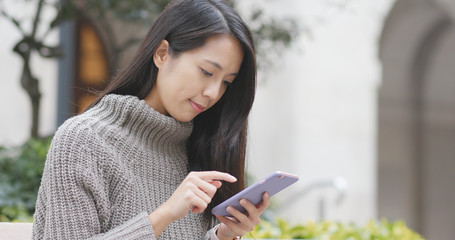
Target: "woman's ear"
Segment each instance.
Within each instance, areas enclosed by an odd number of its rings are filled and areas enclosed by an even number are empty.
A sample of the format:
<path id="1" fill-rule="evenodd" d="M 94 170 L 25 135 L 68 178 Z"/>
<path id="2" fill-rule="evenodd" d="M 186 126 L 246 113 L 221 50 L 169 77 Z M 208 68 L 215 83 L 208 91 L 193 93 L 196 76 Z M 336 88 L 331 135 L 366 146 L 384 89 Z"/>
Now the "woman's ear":
<path id="1" fill-rule="evenodd" d="M 169 45 L 168 41 L 163 39 L 155 51 L 153 57 L 154 62 L 158 69 L 164 64 L 168 57 L 169 53 Z"/>

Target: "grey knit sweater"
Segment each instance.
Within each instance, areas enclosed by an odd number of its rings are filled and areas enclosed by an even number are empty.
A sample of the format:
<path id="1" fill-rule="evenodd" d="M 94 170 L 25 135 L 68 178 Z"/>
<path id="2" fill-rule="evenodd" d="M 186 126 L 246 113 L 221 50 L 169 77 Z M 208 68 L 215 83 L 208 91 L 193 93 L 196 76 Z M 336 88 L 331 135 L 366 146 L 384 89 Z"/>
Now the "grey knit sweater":
<path id="1" fill-rule="evenodd" d="M 47 158 L 37 201 L 33 227 L 33 239 L 155 239 L 153 228 L 147 216 L 167 200 L 187 175 L 187 157 L 185 144 L 192 130 L 192 123 L 183 123 L 154 111 L 144 101 L 132 96 L 111 95 L 104 96 L 97 105 L 84 113 L 68 120 L 59 128 L 54 137 Z M 169 225 L 158 239 L 217 239 L 213 228 L 216 221 L 205 221 L 203 215 L 189 212 L 185 217 Z"/>

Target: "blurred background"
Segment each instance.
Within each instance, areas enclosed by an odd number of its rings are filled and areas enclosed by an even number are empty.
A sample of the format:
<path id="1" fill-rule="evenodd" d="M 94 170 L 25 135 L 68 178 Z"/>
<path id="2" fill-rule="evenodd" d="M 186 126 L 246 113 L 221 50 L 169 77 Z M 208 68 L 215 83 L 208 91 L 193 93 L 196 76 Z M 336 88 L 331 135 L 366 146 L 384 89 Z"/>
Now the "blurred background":
<path id="1" fill-rule="evenodd" d="M 300 175 L 300 181 L 275 197 L 268 218 L 280 217 L 292 222 L 328 220 L 363 224 L 371 219 L 404 220 L 409 227 L 429 239 L 451 239 L 455 234 L 455 172 L 455 0 L 245 0 L 231 2 L 253 30 L 258 46 L 259 73 L 256 99 L 250 116 L 247 169 L 251 181 L 259 180 L 277 169 Z M 156 16 L 168 2 L 163 0 L 148 1 L 54 0 L 0 0 L 0 77 L 0 214 L 7 215 L 9 207 L 21 204 L 23 213 L 33 211 L 34 197 L 49 139 L 63 121 L 81 112 L 94 98 L 93 92 L 102 89 L 119 68 L 125 65 Z M 13 159 L 22 159 L 25 163 L 16 167 Z"/>

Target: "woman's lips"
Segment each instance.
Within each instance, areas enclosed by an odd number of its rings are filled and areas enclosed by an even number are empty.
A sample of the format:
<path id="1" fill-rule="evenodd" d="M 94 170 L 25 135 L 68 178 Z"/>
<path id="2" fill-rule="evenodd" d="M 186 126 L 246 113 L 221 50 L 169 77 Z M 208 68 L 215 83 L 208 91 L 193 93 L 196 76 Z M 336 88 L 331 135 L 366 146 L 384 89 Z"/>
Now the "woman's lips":
<path id="1" fill-rule="evenodd" d="M 190 104 L 194 110 L 198 113 L 202 113 L 200 112 L 204 111 L 205 108 L 201 105 L 191 100 L 189 100 Z"/>

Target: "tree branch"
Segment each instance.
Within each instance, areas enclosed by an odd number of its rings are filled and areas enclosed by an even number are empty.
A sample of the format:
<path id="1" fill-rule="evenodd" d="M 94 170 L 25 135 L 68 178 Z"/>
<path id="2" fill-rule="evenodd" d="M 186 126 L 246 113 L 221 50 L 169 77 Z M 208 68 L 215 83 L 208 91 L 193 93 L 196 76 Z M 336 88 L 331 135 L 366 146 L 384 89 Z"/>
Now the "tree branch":
<path id="1" fill-rule="evenodd" d="M 40 21 L 41 15 L 41 11 L 43 6 L 44 0 L 39 0 L 35 17 L 33 21 L 33 25 L 31 37 L 32 38 L 34 39 L 37 31 L 38 25 Z"/>
<path id="2" fill-rule="evenodd" d="M 25 36 L 26 34 L 22 28 L 19 21 L 13 17 L 11 16 L 2 9 L 0 9 L 0 11 L 1 15 L 2 15 L 13 23 L 22 34 L 23 35 Z"/>
<path id="3" fill-rule="evenodd" d="M 42 43 L 38 43 L 37 45 L 37 49 L 40 55 L 41 56 L 45 58 L 51 58 L 64 56 L 59 45 L 55 46 L 49 46 Z"/>
<path id="4" fill-rule="evenodd" d="M 45 40 L 51 32 L 52 32 L 53 28 L 48 28 L 44 34 L 43 35 L 41 39 L 43 40 L 41 41 L 45 41 Z"/>

